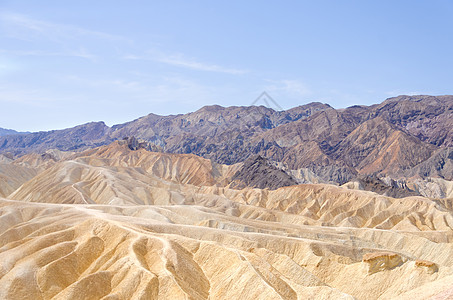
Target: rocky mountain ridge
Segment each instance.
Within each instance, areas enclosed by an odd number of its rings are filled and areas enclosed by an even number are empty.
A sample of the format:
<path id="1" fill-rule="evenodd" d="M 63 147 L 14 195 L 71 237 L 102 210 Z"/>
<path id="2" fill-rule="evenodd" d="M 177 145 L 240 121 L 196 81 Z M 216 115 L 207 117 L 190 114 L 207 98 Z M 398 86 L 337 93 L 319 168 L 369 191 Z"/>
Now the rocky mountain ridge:
<path id="1" fill-rule="evenodd" d="M 15 130 L 10 129 L 0 128 L 0 136 L 12 135 L 21 134 L 27 134 L 31 132 L 19 132 Z"/>
<path id="2" fill-rule="evenodd" d="M 275 111 L 264 106 L 236 107 L 206 106 L 195 112 L 183 115 L 160 116 L 151 114 L 127 123 L 108 127 L 102 122 L 95 122 L 63 130 L 0 137 L 0 153 L 7 153 L 16 157 L 29 152 L 43 153 L 50 148 L 68 151 L 78 151 L 108 144 L 115 140 L 133 137 L 148 145 L 148 149 L 172 153 L 191 153 L 221 164 L 235 164 L 257 155 L 275 163 L 300 182 L 322 182 L 342 185 L 361 176 L 391 177 L 394 181 L 408 177 L 424 180 L 431 178 L 451 180 L 453 175 L 451 154 L 441 154 L 453 144 L 453 96 L 422 96 L 400 96 L 388 99 L 380 104 L 368 106 L 354 106 L 343 109 L 335 109 L 325 104 L 315 102 L 284 111 Z"/>

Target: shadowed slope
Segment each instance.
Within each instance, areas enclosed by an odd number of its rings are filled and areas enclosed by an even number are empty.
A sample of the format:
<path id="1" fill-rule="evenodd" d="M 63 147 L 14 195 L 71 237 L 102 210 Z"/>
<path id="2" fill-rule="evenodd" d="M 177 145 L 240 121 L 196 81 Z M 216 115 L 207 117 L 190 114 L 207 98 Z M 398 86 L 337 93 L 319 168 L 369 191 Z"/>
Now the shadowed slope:
<path id="1" fill-rule="evenodd" d="M 11 164 L 0 164 L 0 197 L 6 197 L 17 189 L 24 183 L 36 176 L 38 174 L 38 170 L 31 168 L 24 167 Z"/>

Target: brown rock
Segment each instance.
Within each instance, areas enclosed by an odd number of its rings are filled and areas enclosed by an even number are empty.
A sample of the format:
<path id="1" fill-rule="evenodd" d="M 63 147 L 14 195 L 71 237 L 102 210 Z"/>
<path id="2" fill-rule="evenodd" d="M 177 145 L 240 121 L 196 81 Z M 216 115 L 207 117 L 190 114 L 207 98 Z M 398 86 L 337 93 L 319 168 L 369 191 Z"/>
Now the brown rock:
<path id="1" fill-rule="evenodd" d="M 386 270 L 390 270 L 404 263 L 401 256 L 395 253 L 387 252 L 376 252 L 374 253 L 370 253 L 364 254 L 362 261 L 367 264 L 367 271 L 369 275 L 382 271 Z"/>
<path id="2" fill-rule="evenodd" d="M 416 267 L 425 269 L 430 274 L 432 274 L 438 271 L 438 267 L 436 263 L 430 261 L 422 260 L 417 260 L 416 259 L 415 264 Z"/>

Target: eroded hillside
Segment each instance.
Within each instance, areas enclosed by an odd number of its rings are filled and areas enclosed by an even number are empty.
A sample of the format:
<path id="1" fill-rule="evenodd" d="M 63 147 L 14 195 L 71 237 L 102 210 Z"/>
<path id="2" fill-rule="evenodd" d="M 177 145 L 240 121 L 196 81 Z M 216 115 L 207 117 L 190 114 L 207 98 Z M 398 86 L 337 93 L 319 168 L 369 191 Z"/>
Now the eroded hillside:
<path id="1" fill-rule="evenodd" d="M 258 156 L 244 163 L 225 165 L 191 154 L 173 154 L 148 151 L 144 149 L 131 150 L 130 141 L 123 141 L 77 153 L 50 151 L 42 155 L 29 154 L 15 160 L 5 158 L 0 165 L 6 180 L 0 181 L 0 191 L 4 197 L 0 201 L 0 298 L 6 299 L 296 299 L 425 299 L 450 295 L 453 276 L 453 199 L 412 196 L 398 199 L 363 190 L 326 184 L 296 184 L 288 179 L 291 173 L 273 162 Z M 291 184 L 280 188 L 266 185 L 279 180 Z M 252 176 L 256 171 L 261 175 L 256 178 Z"/>

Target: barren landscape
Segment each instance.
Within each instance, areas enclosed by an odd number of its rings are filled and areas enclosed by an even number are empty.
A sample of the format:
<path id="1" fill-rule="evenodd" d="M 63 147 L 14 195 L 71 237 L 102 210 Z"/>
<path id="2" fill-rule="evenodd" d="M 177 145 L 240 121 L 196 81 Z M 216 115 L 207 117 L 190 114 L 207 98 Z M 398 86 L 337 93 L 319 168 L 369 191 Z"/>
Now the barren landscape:
<path id="1" fill-rule="evenodd" d="M 125 124 L 113 126 L 87 124 L 61 131 L 4 135 L 0 140 L 0 297 L 6 299 L 447 299 L 453 298 L 453 174 L 452 138 L 453 96 L 402 96 L 386 100 L 381 104 L 336 110 L 325 104 L 315 103 L 280 112 L 264 107 L 205 107 L 191 114 L 165 117 L 150 115 Z"/>

